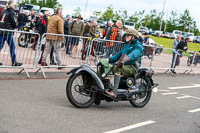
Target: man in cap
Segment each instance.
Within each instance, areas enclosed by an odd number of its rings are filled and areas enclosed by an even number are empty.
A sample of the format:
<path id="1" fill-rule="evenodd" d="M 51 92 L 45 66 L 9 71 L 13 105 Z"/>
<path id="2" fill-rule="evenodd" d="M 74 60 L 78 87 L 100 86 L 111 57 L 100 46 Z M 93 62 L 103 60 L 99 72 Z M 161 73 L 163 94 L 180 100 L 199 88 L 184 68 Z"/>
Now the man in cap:
<path id="1" fill-rule="evenodd" d="M 140 36 L 139 35 L 138 31 L 134 29 L 128 29 L 127 33 L 126 34 L 126 41 L 124 46 L 121 50 L 120 52 L 119 52 L 115 55 L 109 58 L 109 63 L 116 63 L 117 61 L 117 64 L 114 69 L 114 86 L 111 91 L 107 90 L 105 92 L 109 95 L 113 97 L 115 97 L 117 93 L 117 91 L 119 84 L 121 75 L 127 76 L 127 77 L 131 76 L 135 76 L 136 72 L 136 71 L 141 64 L 141 57 L 143 50 L 143 48 L 141 42 L 138 40 Z"/>
<path id="2" fill-rule="evenodd" d="M 69 29 L 69 33 L 74 36 L 83 36 L 84 30 L 84 23 L 80 20 L 84 19 L 80 16 L 82 15 L 77 15 L 76 21 L 75 19 L 73 22 L 71 22 Z M 70 47 L 70 51 L 74 50 L 72 49 L 75 48 L 75 54 L 76 54 L 78 50 L 78 46 L 80 37 L 72 37 L 72 43 Z"/>
<path id="3" fill-rule="evenodd" d="M 111 28 L 110 29 L 106 34 L 106 38 L 107 40 L 122 41 L 122 35 L 121 30 L 123 27 L 122 21 L 118 20 L 115 25 Z M 109 57 L 112 53 L 113 56 L 115 54 L 114 43 L 112 42 L 106 42 L 106 53 L 105 57 Z"/>
<path id="4" fill-rule="evenodd" d="M 50 55 L 50 52 L 52 48 L 53 47 L 56 54 L 56 60 L 58 64 L 58 69 L 60 69 L 64 66 L 62 65 L 61 64 L 61 46 L 63 42 L 64 44 L 64 38 L 63 36 L 47 35 L 46 38 L 47 41 L 46 42 L 45 48 L 42 60 L 42 64 L 40 65 L 45 66 L 47 66 L 46 60 L 49 53 Z M 54 15 L 50 18 L 49 23 L 48 21 L 47 33 L 59 34 L 64 35 L 64 22 L 62 18 L 62 10 L 61 8 L 57 8 Z"/>

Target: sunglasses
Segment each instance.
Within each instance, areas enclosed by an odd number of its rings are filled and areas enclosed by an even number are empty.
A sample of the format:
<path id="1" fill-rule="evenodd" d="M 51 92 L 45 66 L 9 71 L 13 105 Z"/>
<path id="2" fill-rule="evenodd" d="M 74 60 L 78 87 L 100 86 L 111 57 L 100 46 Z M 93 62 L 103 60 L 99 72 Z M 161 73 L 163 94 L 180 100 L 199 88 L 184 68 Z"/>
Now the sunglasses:
<path id="1" fill-rule="evenodd" d="M 126 34 L 127 37 L 132 36 L 134 35 L 128 34 Z"/>

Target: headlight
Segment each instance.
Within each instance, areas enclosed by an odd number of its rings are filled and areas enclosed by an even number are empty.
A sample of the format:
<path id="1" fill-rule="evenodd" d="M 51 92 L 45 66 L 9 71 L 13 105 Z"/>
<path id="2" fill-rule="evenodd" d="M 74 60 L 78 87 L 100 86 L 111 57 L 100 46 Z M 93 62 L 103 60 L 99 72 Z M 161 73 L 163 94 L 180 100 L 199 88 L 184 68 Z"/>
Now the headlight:
<path id="1" fill-rule="evenodd" d="M 99 62 L 98 59 L 94 59 L 94 64 L 97 66 Z"/>

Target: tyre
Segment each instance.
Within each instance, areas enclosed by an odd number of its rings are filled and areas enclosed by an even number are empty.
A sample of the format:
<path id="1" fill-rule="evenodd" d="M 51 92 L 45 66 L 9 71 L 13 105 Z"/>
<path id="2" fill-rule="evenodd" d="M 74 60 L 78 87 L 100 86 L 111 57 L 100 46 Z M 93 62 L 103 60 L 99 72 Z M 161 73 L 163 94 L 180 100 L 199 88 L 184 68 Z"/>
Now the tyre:
<path id="1" fill-rule="evenodd" d="M 140 88 L 138 89 L 142 91 L 142 92 L 138 94 L 135 94 L 131 97 L 135 100 L 129 100 L 130 104 L 135 107 L 140 108 L 144 107 L 149 101 L 151 97 L 152 93 L 152 89 L 150 89 L 152 86 L 150 80 L 146 77 L 139 75 L 136 78 L 136 84 L 137 88 Z"/>
<path id="2" fill-rule="evenodd" d="M 78 108 L 86 108 L 90 106 L 94 103 L 95 99 L 95 93 L 93 89 L 92 90 L 93 81 L 92 79 L 88 77 L 88 75 L 82 72 L 81 72 L 77 74 L 73 74 L 69 79 L 67 83 L 66 91 L 67 97 L 71 104 Z"/>
<path id="3" fill-rule="evenodd" d="M 189 56 L 187 62 L 187 66 L 190 66 L 192 62 L 193 57 L 191 56 Z"/>
<path id="4" fill-rule="evenodd" d="M 18 39 L 18 45 L 21 47 L 27 47 L 28 45 L 26 41 L 26 37 L 25 34 L 21 34 Z"/>

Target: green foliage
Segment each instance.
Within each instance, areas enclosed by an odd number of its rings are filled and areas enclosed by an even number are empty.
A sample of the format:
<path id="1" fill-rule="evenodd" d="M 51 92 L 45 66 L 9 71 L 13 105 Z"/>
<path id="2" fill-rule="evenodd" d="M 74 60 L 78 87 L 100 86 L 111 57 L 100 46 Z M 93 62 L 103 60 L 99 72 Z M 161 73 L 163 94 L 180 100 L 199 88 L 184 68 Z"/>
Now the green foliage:
<path id="1" fill-rule="evenodd" d="M 114 12 L 112 6 L 108 6 L 106 11 L 102 14 L 102 19 L 105 20 L 109 20 L 114 18 Z"/>
<path id="2" fill-rule="evenodd" d="M 29 4 L 38 5 L 42 8 L 43 7 L 47 7 L 51 8 L 60 7 L 61 6 L 62 7 L 61 3 L 60 5 L 58 1 L 59 0 L 23 0 L 22 2 L 26 4 Z"/>
<path id="3" fill-rule="evenodd" d="M 81 12 L 81 8 L 80 7 L 76 7 L 78 8 L 74 9 L 74 15 L 76 16 L 80 14 Z"/>
<path id="4" fill-rule="evenodd" d="M 106 11 L 102 13 L 97 11 L 94 12 L 95 15 L 101 16 L 100 19 L 105 21 L 113 19 L 118 20 L 123 20 L 121 21 L 127 20 L 135 23 L 136 24 L 136 28 L 138 28 L 141 26 L 145 26 L 152 29 L 153 30 L 160 30 L 161 19 L 162 20 L 163 20 L 162 30 L 166 31 L 167 32 L 171 32 L 174 30 L 179 30 L 187 32 L 192 32 L 196 35 L 200 35 L 200 32 L 198 28 L 197 27 L 196 23 L 192 17 L 188 9 L 184 10 L 184 12 L 179 14 L 179 13 L 175 11 L 171 11 L 167 20 L 164 20 L 165 16 L 160 12 L 157 12 L 155 9 L 150 11 L 149 13 L 145 13 L 145 10 L 141 11 L 137 11 L 132 14 L 133 15 L 128 16 L 128 14 L 127 10 L 120 10 L 114 11 L 114 10 L 111 5 L 107 7 Z"/>
<path id="5" fill-rule="evenodd" d="M 150 38 L 151 38 L 157 43 L 155 44 L 163 45 L 164 48 L 172 48 L 172 45 L 173 39 L 170 39 L 158 37 L 150 36 Z M 189 43 L 188 45 L 188 49 L 191 51 L 196 51 L 196 52 L 200 50 L 200 43 Z"/>

